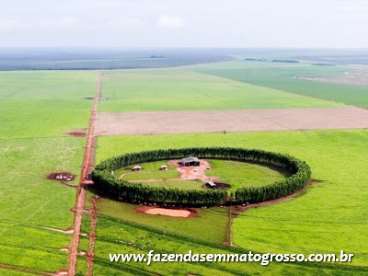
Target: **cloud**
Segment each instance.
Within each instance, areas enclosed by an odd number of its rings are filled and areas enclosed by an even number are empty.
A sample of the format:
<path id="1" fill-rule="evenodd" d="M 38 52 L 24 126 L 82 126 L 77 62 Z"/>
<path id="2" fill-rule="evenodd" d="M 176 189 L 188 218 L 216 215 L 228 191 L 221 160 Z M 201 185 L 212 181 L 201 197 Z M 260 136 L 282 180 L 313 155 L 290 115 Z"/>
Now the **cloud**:
<path id="1" fill-rule="evenodd" d="M 52 45 L 66 46 L 75 45 L 100 45 L 105 46 L 116 45 L 124 47 L 252 47 L 350 47 L 367 48 L 368 0 L 312 0 L 306 1 L 284 0 L 275 1 L 263 0 L 252 1 L 236 0 L 229 1 L 225 0 L 138 0 L 134 1 L 122 0 L 64 0 L 60 1 L 38 0 L 27 1 L 23 0 L 13 0 L 2 3 L 0 11 L 0 46 L 29 45 L 43 46 Z"/>
<path id="2" fill-rule="evenodd" d="M 157 25 L 157 26 L 161 28 L 172 29 L 176 29 L 184 27 L 184 22 L 182 18 L 175 16 L 173 16 L 161 15 L 158 20 Z"/>

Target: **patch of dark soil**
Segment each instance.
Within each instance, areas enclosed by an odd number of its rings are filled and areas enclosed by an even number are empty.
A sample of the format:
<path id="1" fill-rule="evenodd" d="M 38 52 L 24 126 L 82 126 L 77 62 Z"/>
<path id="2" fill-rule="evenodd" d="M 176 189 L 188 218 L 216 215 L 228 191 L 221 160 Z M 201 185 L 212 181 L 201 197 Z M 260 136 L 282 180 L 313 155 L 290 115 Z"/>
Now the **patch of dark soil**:
<path id="1" fill-rule="evenodd" d="M 314 183 L 321 183 L 325 182 L 325 180 L 317 179 L 311 179 L 311 182 Z"/>
<path id="2" fill-rule="evenodd" d="M 237 217 L 238 216 L 247 209 L 247 206 L 237 205 L 235 206 L 231 206 L 231 214 L 233 217 Z"/>
<path id="3" fill-rule="evenodd" d="M 75 131 L 71 131 L 67 133 L 69 135 L 75 137 L 85 137 L 86 135 L 86 131 L 84 130 L 73 130 Z"/>
<path id="4" fill-rule="evenodd" d="M 68 172 L 52 172 L 46 177 L 50 180 L 63 181 L 61 182 L 71 181 L 75 179 L 75 175 L 72 174 Z"/>
<path id="5" fill-rule="evenodd" d="M 231 187 L 231 185 L 226 183 L 220 182 L 214 182 L 216 186 L 215 188 L 218 189 L 227 189 Z"/>
<path id="6" fill-rule="evenodd" d="M 231 185 L 226 183 L 220 182 L 214 181 L 216 182 L 212 182 L 216 185 L 212 187 L 206 184 L 205 185 L 206 188 L 209 189 L 227 189 L 231 187 Z"/>
<path id="7" fill-rule="evenodd" d="M 108 97 L 100 97 L 99 100 L 102 101 L 107 101 L 111 99 Z M 94 97 L 84 97 L 85 100 L 90 100 L 90 101 L 94 100 Z"/>

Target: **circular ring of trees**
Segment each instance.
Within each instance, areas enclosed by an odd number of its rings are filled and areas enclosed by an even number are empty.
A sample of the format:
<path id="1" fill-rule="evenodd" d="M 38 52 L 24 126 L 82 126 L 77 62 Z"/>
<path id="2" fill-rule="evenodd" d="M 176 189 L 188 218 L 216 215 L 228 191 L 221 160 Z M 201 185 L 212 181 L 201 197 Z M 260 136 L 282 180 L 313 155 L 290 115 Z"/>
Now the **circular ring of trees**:
<path id="1" fill-rule="evenodd" d="M 288 155 L 258 150 L 238 148 L 184 148 L 182 149 L 174 149 L 147 151 L 143 152 L 126 154 L 109 159 L 97 165 L 95 169 L 92 173 L 92 178 L 95 184 L 94 187 L 98 193 L 120 201 L 124 201 L 136 204 L 155 204 L 163 206 L 202 207 L 256 203 L 264 201 L 276 199 L 293 193 L 303 188 L 309 182 L 311 175 L 311 170 L 307 163 Z M 194 156 L 204 159 L 212 159 L 229 160 L 259 164 L 274 167 L 288 172 L 289 176 L 280 181 L 258 187 L 243 187 L 231 192 L 224 190 L 181 190 L 176 188 L 156 187 L 145 184 L 133 183 L 120 179 L 112 172 L 117 169 L 135 164 L 149 162 L 165 160 L 180 159 L 187 156 Z"/>

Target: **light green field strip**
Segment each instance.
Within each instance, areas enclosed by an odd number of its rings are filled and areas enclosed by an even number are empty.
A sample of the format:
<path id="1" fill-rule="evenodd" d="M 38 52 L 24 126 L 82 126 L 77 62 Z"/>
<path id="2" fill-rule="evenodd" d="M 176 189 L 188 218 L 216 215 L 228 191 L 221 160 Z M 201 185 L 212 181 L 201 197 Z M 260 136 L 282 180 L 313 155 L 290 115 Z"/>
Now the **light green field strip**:
<path id="1" fill-rule="evenodd" d="M 235 220 L 233 226 L 233 235 L 235 244 L 241 247 L 262 252 L 300 252 L 304 253 L 327 252 L 336 252 L 340 250 L 355 254 L 353 265 L 367 270 L 368 264 L 368 256 L 366 250 L 368 226 L 366 215 L 368 211 L 368 171 L 366 170 L 368 131 L 362 130 L 354 131 L 309 131 L 273 133 L 204 134 L 145 136 L 105 137 L 98 138 L 98 160 L 100 161 L 116 154 L 163 148 L 171 148 L 193 146 L 226 146 L 256 148 L 290 154 L 307 161 L 311 165 L 314 178 L 323 181 L 313 185 L 307 189 L 306 193 L 299 197 L 276 205 L 247 211 Z M 278 269 L 279 265 L 270 267 Z"/>
<path id="2" fill-rule="evenodd" d="M 301 107 L 330 107 L 339 106 L 339 104 L 323 100 L 297 95 L 279 90 L 267 88 L 200 73 L 184 70 L 173 69 L 169 70 L 162 69 L 160 70 L 144 70 L 122 71 L 106 72 L 103 84 L 103 92 L 104 100 L 100 105 L 100 111 L 111 112 L 140 111 L 199 110 L 227 110 L 257 108 L 278 108 Z"/>
<path id="3" fill-rule="evenodd" d="M 337 65 L 339 66 L 317 66 L 309 64 L 283 64 L 237 61 L 223 63 L 200 65 L 192 68 L 195 71 L 242 82 L 280 90 L 298 95 L 310 97 L 361 107 L 368 108 L 368 90 L 366 85 L 340 84 L 307 80 L 302 78 L 333 78 L 337 79 L 345 77 L 346 71 L 350 74 L 357 71 L 357 67 Z M 359 70 L 366 75 L 368 66 L 362 66 Z M 359 83 L 359 78 L 365 77 L 357 75 L 355 80 Z"/>
<path id="4" fill-rule="evenodd" d="M 84 98 L 87 97 L 94 97 L 96 72 L 79 72 L 33 71 L 31 72 L 0 72 L 0 138 L 8 139 L 10 138 L 29 137 L 60 136 L 73 129 L 86 127 L 88 118 L 91 101 Z"/>
<path id="5" fill-rule="evenodd" d="M 67 247 L 70 241 L 69 235 L 49 230 L 45 227 L 64 230 L 70 227 L 73 221 L 73 215 L 70 209 L 74 205 L 75 189 L 63 185 L 57 182 L 45 179 L 49 173 L 55 171 L 70 171 L 78 176 L 83 152 L 84 140 L 68 137 L 58 138 L 2 140 L 0 146 L 0 211 L 0 234 L 1 238 L 0 245 L 0 263 L 18 265 L 31 268 L 41 272 L 51 272 L 56 271 L 67 266 L 67 254 L 60 249 Z"/>

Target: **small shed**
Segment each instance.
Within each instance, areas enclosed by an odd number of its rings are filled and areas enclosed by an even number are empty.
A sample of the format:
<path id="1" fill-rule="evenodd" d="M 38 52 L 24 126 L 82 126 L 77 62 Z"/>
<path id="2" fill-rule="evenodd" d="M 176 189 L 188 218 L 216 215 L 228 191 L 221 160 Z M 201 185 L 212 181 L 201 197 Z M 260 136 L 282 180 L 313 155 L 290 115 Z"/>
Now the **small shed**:
<path id="1" fill-rule="evenodd" d="M 143 168 L 139 165 L 134 165 L 136 166 L 133 166 L 131 170 L 134 171 L 141 171 L 142 169 Z"/>
<path id="2" fill-rule="evenodd" d="M 206 187 L 211 188 L 216 188 L 217 186 L 215 182 L 211 181 L 208 181 L 205 183 Z"/>
<path id="3" fill-rule="evenodd" d="M 179 165 L 184 166 L 200 166 L 200 160 L 196 157 L 191 156 L 189 157 L 184 158 L 179 161 Z"/>

